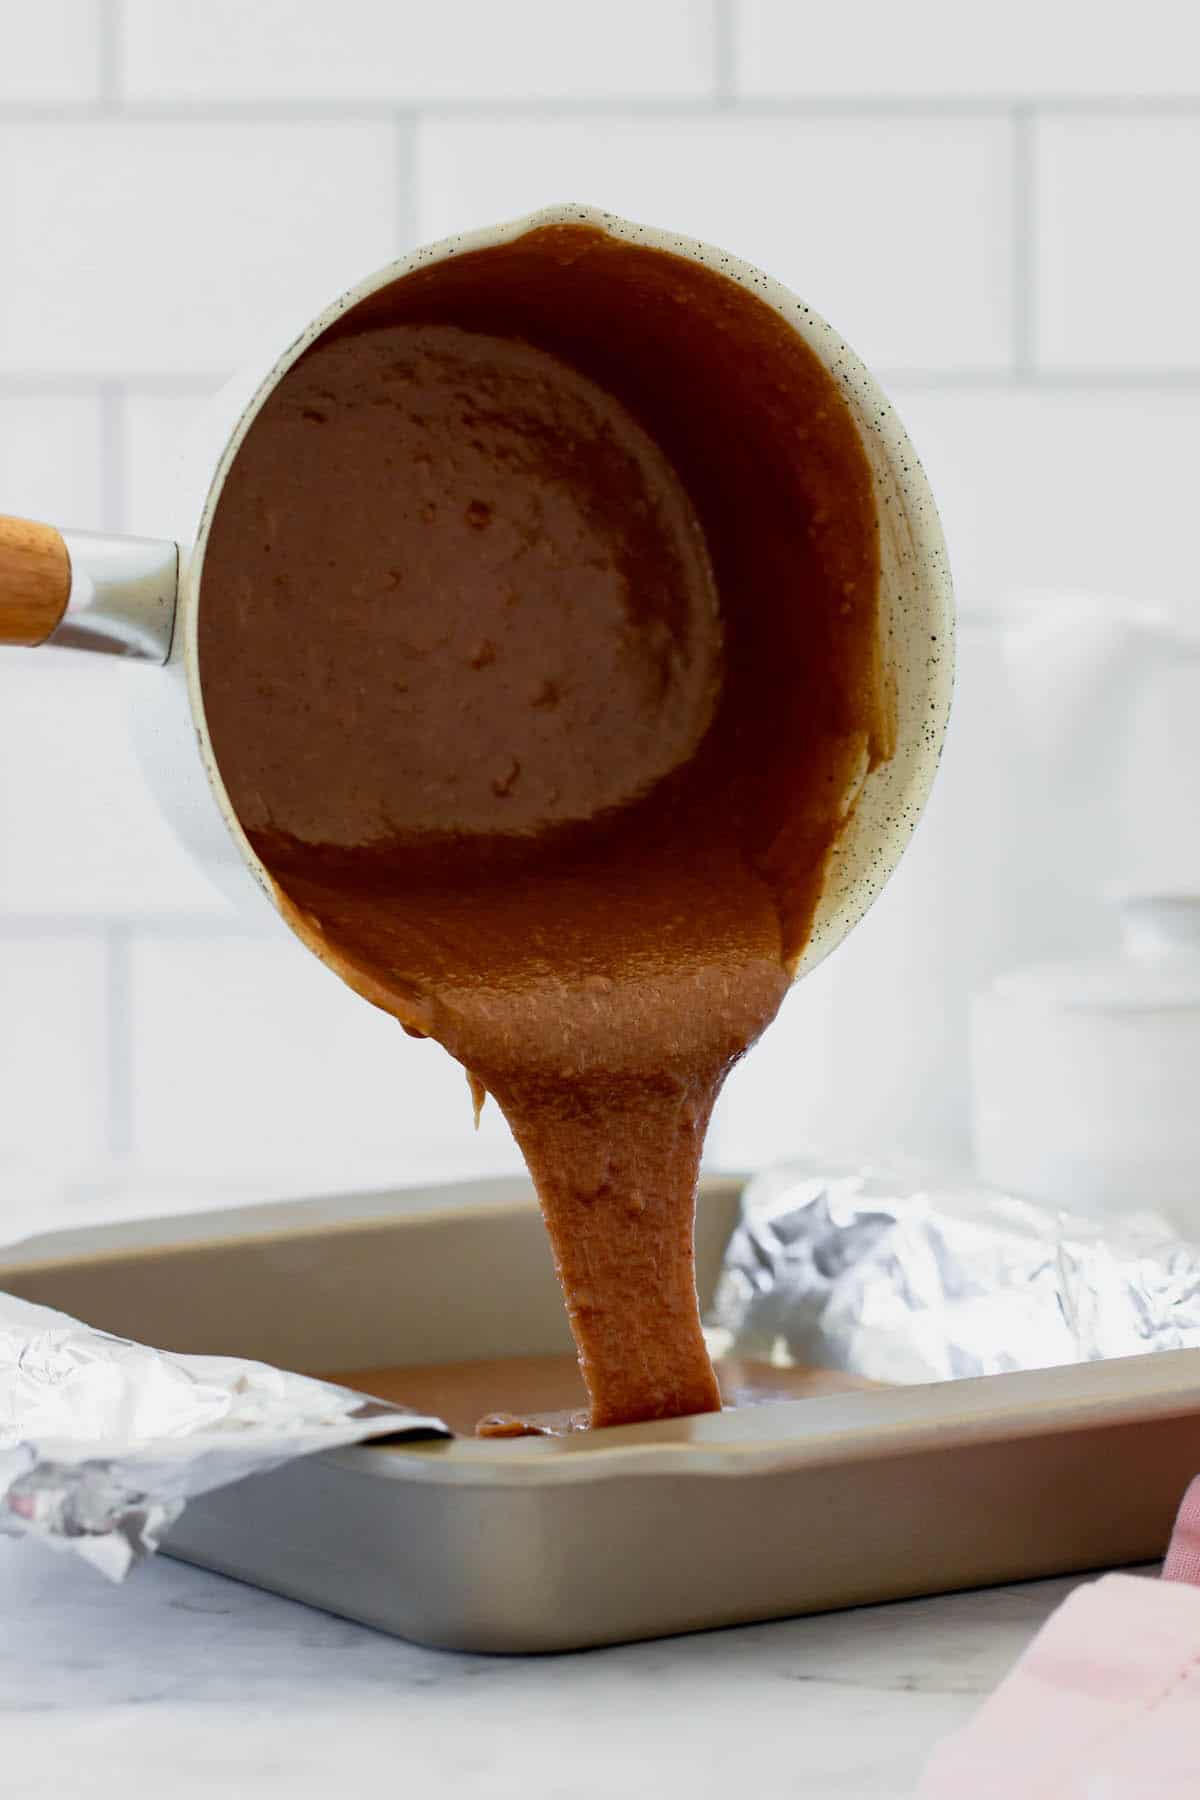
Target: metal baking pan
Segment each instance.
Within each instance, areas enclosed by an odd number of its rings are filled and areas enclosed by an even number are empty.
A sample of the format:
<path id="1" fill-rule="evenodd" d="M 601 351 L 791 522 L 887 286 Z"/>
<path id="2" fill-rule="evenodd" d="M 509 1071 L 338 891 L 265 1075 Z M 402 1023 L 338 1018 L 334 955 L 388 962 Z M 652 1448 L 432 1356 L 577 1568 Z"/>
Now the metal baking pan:
<path id="1" fill-rule="evenodd" d="M 1160 1554 L 1181 1490 L 1200 1465 L 1200 1352 L 1182 1351 L 1030 1373 L 780 1402 L 692 1420 L 619 1428 L 581 1437 L 355 1447 L 314 1457 L 192 1502 L 167 1540 L 167 1553 L 426 1644 L 481 1651 L 556 1651 L 1134 1561 Z M 274 1205 L 44 1236 L 15 1247 L 0 1272 L 0 1286 L 117 1333 L 176 1350 L 238 1354 L 314 1371 L 557 1351 L 570 1346 L 545 1236 L 526 1183 L 508 1180 Z M 698 1279 L 707 1299 L 737 1208 L 739 1183 L 705 1181 L 698 1220 Z"/>

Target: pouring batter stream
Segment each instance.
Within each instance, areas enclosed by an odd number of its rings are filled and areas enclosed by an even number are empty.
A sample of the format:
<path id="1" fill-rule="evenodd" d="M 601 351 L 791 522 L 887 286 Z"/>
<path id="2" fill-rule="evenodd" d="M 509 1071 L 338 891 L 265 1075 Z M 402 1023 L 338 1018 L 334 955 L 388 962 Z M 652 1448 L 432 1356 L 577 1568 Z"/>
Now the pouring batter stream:
<path id="1" fill-rule="evenodd" d="M 691 1255 L 694 1194 L 706 1126 L 725 1074 L 774 1016 L 810 929 L 828 857 L 868 770 L 890 754 L 893 727 L 877 629 L 878 530 L 867 458 L 837 385 L 792 329 L 764 303 L 717 271 L 580 226 L 554 226 L 405 276 L 362 304 L 298 360 L 263 405 L 223 487 L 205 555 L 198 622 L 208 731 L 233 806 L 299 934 L 356 989 L 415 1033 L 436 1038 L 503 1109 L 537 1184 L 596 1426 L 714 1410 L 721 1401 L 700 1328 Z"/>

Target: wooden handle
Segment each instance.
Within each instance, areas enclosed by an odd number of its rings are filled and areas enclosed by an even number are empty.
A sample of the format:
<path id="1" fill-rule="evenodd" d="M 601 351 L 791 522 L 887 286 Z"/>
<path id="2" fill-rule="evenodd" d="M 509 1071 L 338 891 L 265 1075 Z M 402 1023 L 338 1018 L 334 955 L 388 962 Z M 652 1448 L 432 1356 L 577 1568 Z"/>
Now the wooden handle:
<path id="1" fill-rule="evenodd" d="M 66 609 L 71 587 L 71 569 L 67 548 L 59 532 L 44 524 L 0 515 L 0 646 L 35 646 L 45 641 L 58 625 Z"/>

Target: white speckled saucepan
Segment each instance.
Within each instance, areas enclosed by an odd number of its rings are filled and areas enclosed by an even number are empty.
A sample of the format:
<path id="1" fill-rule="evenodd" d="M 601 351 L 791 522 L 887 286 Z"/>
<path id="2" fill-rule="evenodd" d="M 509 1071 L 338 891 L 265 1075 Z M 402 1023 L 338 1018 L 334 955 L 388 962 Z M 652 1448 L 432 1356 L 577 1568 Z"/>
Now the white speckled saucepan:
<path id="1" fill-rule="evenodd" d="M 262 355 L 217 395 L 184 462 L 177 518 L 165 522 L 174 542 L 107 538 L 0 520 L 0 643 L 42 643 L 132 656 L 164 666 L 164 677 L 146 682 L 145 702 L 132 722 L 149 780 L 180 836 L 235 899 L 252 894 L 248 871 L 274 904 L 274 891 L 230 804 L 209 741 L 196 643 L 206 543 L 225 478 L 262 403 L 300 355 L 352 306 L 415 268 L 503 243 L 554 223 L 583 223 L 620 239 L 695 260 L 758 295 L 791 325 L 838 381 L 852 412 L 873 472 L 881 529 L 881 626 L 898 700 L 898 739 L 892 761 L 870 774 L 831 862 L 813 930 L 797 972 L 808 971 L 835 947 L 866 911 L 897 864 L 926 801 L 940 753 L 952 692 L 952 593 L 944 542 L 930 489 L 900 422 L 872 376 L 831 326 L 777 282 L 736 258 L 699 242 L 581 206 L 564 205 L 415 251 L 370 275 L 296 332 L 280 331 Z"/>

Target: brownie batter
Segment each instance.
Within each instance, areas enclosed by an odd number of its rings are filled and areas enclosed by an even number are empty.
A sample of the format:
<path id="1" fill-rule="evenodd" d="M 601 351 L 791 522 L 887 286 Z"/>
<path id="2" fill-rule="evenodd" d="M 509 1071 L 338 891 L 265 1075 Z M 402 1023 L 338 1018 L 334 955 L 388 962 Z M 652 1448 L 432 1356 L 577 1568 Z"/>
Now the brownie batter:
<path id="1" fill-rule="evenodd" d="M 891 716 L 877 633 L 878 533 L 868 464 L 844 401 L 815 356 L 768 306 L 720 274 L 580 225 L 540 228 L 509 244 L 417 269 L 354 310 L 300 359 L 263 405 L 225 481 L 206 549 L 199 615 L 200 668 L 209 732 L 231 802 L 295 929 L 349 984 L 416 1034 L 436 1037 L 504 1111 L 539 1189 L 595 1426 L 712 1410 L 722 1403 L 700 1330 L 691 1252 L 694 1192 L 707 1120 L 726 1073 L 775 1014 L 810 928 L 827 858 L 867 771 L 891 752 Z"/>
<path id="2" fill-rule="evenodd" d="M 569 1354 L 547 1354 L 439 1364 L 323 1373 L 320 1377 L 374 1397 L 441 1417 L 457 1434 L 494 1436 L 563 1435 L 587 1426 L 586 1397 L 577 1360 Z M 782 1400 L 802 1400 L 822 1394 L 873 1389 L 879 1384 L 844 1371 L 809 1368 L 782 1368 L 752 1359 L 724 1358 L 713 1364 L 724 1406 L 740 1407 Z"/>

